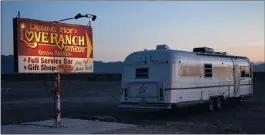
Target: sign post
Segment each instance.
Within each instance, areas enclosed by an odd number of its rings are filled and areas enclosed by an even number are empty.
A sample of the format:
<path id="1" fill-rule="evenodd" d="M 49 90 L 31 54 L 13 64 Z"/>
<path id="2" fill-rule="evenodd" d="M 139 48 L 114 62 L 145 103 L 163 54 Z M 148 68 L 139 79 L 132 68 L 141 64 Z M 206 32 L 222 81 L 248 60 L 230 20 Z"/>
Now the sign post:
<path id="1" fill-rule="evenodd" d="M 56 109 L 56 113 L 55 124 L 54 124 L 56 128 L 59 128 L 61 123 L 61 112 L 60 97 L 60 75 L 59 73 L 55 73 L 55 82 L 56 80 L 55 85 L 55 95 L 54 93 L 55 98 L 56 102 L 55 100 Z"/>
<path id="2" fill-rule="evenodd" d="M 14 68 L 15 72 L 20 73 L 53 73 L 55 76 L 55 88 L 54 92 L 55 108 L 56 116 L 54 124 L 55 128 L 59 128 L 61 123 L 60 87 L 60 73 L 89 73 L 93 72 L 93 39 L 92 28 L 91 26 L 71 24 L 61 23 L 57 23 L 59 22 L 72 19 L 76 19 L 84 17 L 88 18 L 92 18 L 93 22 L 97 16 L 88 14 L 84 15 L 79 14 L 72 18 L 65 19 L 58 21 L 54 22 L 37 20 L 33 19 L 23 18 L 18 17 L 13 19 L 14 50 Z"/>

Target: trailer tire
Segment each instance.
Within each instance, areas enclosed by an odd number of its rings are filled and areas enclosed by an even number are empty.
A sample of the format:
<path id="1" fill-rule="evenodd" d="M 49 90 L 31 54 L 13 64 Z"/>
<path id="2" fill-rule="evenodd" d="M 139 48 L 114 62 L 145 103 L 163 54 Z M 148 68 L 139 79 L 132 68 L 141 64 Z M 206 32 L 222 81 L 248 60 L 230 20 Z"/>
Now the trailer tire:
<path id="1" fill-rule="evenodd" d="M 234 101 L 235 105 L 242 105 L 244 103 L 244 99 L 241 97 L 238 97 L 234 98 Z"/>
<path id="2" fill-rule="evenodd" d="M 242 97 L 241 97 L 237 100 L 239 100 L 238 103 L 239 105 L 243 105 L 245 103 L 245 99 Z"/>
<path id="3" fill-rule="evenodd" d="M 221 95 L 220 97 L 217 97 L 216 102 L 217 109 L 218 111 L 222 111 L 224 108 L 224 99 Z"/>
<path id="4" fill-rule="evenodd" d="M 212 96 L 209 100 L 208 107 L 208 111 L 210 112 L 214 112 L 216 109 L 216 98 L 212 98 Z"/>

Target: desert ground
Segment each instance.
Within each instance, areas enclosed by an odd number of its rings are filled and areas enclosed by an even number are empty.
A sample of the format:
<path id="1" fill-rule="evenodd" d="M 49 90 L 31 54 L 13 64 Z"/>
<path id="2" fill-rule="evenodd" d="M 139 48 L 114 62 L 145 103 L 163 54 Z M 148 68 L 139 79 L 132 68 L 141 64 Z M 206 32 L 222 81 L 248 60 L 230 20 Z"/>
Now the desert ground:
<path id="1" fill-rule="evenodd" d="M 126 123 L 139 125 L 137 128 L 125 129 L 113 131 L 108 131 L 103 133 L 265 133 L 265 84 L 262 82 L 254 82 L 254 95 L 242 105 L 238 105 L 227 103 L 223 112 L 219 112 L 209 113 L 205 107 L 206 106 L 198 106 L 181 108 L 173 111 L 139 112 L 129 112 L 123 109 L 118 108 L 120 89 L 120 82 L 103 82 L 61 81 L 61 105 L 62 117 L 70 118 L 89 119 L 96 119 L 108 121 L 113 121 L 121 123 Z M 1 119 L 2 125 L 15 124 L 45 120 L 54 118 L 54 101 L 51 91 L 54 87 L 54 82 L 42 81 L 16 81 L 14 82 L 2 80 L 1 99 L 2 97 L 1 108 Z"/>

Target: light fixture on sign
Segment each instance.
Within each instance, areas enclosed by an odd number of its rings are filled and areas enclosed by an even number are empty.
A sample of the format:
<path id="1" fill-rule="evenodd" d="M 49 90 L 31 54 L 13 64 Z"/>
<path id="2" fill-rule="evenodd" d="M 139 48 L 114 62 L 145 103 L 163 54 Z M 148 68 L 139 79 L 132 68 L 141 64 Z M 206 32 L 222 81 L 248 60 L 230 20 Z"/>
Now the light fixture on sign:
<path id="1" fill-rule="evenodd" d="M 78 19 L 84 17 L 88 18 L 92 18 L 92 21 L 95 21 L 97 17 L 96 15 L 89 14 L 81 15 L 80 13 L 78 14 L 74 17 L 74 19 Z"/>

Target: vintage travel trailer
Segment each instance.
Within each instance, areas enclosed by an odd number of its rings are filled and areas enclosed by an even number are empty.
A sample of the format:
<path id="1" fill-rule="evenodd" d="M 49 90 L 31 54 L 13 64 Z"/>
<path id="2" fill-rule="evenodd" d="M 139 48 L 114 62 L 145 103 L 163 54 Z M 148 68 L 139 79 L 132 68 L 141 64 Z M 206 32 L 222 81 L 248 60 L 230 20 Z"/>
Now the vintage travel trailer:
<path id="1" fill-rule="evenodd" d="M 188 105 L 194 105 L 200 103 L 207 103 L 210 111 L 222 110 L 224 106 L 224 101 L 230 99 L 235 99 L 235 101 L 241 101 L 245 98 L 251 96 L 253 93 L 253 76 L 251 63 L 247 57 L 235 56 L 227 55 L 227 52 L 215 52 L 214 49 L 205 47 L 194 48 L 193 52 L 189 52 L 170 49 L 167 45 L 157 45 L 156 50 L 146 50 L 135 52 L 126 57 L 124 64 L 124 69 L 122 74 L 121 89 L 121 94 L 119 107 L 127 108 L 154 109 L 170 109 L 177 107 Z"/>

